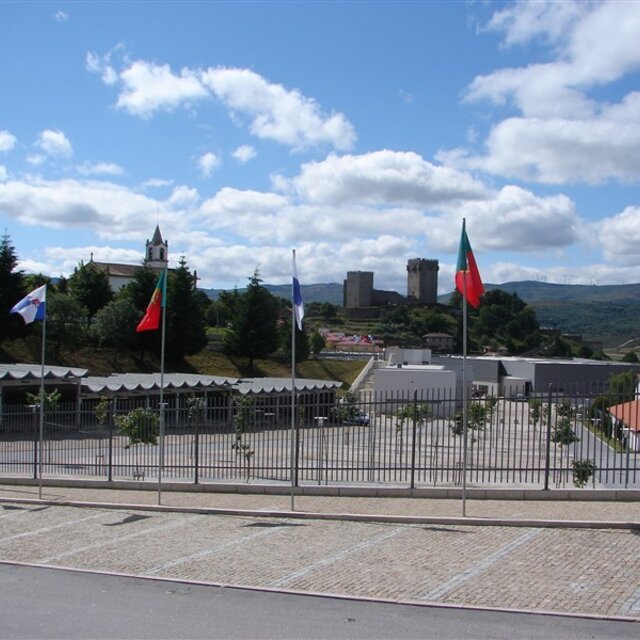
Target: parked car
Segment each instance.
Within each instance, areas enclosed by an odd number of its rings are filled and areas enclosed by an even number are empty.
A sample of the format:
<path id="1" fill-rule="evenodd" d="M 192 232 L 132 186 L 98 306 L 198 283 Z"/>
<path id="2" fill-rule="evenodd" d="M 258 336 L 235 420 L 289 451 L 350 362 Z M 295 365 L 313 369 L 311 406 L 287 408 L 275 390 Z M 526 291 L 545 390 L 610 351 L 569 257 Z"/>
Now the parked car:
<path id="1" fill-rule="evenodd" d="M 369 426 L 370 422 L 370 419 L 368 414 L 362 410 L 356 409 L 353 413 L 345 422 L 347 424 L 359 425 L 364 426 Z"/>

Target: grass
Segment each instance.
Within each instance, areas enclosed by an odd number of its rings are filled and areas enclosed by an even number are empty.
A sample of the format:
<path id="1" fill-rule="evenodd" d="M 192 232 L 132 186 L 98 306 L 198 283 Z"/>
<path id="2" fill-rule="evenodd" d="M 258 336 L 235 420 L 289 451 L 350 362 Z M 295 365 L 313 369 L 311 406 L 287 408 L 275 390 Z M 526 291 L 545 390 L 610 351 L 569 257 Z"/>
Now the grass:
<path id="1" fill-rule="evenodd" d="M 160 368 L 159 356 L 118 351 L 108 348 L 83 347 L 54 349 L 54 345 L 48 345 L 45 361 L 47 365 L 84 368 L 88 370 L 89 375 L 104 376 L 114 373 L 137 372 L 146 373 L 157 372 Z M 167 361 L 164 368 L 168 372 L 190 373 L 228 377 L 282 377 L 287 378 L 291 377 L 290 362 L 277 358 L 255 360 L 253 369 L 249 368 L 247 359 L 234 357 L 215 351 L 205 350 L 178 361 Z M 348 388 L 359 374 L 367 361 L 366 356 L 361 360 L 323 360 L 311 359 L 299 364 L 296 369 L 296 377 L 340 381 L 344 388 Z M 23 340 L 5 340 L 0 345 L 0 362 L 39 364 L 41 359 L 40 340 L 35 335 Z"/>

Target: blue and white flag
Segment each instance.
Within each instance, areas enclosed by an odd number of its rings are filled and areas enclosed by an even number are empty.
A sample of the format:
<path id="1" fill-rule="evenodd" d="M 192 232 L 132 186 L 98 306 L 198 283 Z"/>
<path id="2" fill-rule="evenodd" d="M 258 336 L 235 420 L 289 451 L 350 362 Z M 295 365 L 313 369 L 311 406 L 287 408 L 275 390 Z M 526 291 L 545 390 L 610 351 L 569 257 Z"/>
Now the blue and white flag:
<path id="1" fill-rule="evenodd" d="M 294 314 L 297 326 L 299 330 L 302 330 L 302 322 L 304 315 L 304 308 L 301 293 L 300 283 L 298 279 L 295 257 L 295 249 L 293 252 L 293 285 L 292 290 Z"/>
<path id="2" fill-rule="evenodd" d="M 37 320 L 44 320 L 46 308 L 46 284 L 30 293 L 10 309 L 10 313 L 19 313 L 23 318 L 25 324 L 29 324 Z"/>

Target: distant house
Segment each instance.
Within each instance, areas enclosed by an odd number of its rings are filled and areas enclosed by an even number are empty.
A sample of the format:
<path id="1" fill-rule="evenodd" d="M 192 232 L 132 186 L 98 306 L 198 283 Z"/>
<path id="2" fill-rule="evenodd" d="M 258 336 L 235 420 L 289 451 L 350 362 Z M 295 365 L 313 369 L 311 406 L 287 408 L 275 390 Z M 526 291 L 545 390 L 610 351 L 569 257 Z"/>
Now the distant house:
<path id="1" fill-rule="evenodd" d="M 168 265 L 168 242 L 164 241 L 158 225 L 151 239 L 146 241 L 144 257 L 140 264 L 126 264 L 94 261 L 92 253 L 89 264 L 91 264 L 107 274 L 111 288 L 114 292 L 118 291 L 132 281 L 134 277 L 135 270 L 142 266 L 160 271 Z"/>
<path id="2" fill-rule="evenodd" d="M 423 336 L 423 345 L 428 348 L 436 352 L 445 353 L 453 352 L 455 340 L 453 336 L 445 333 L 431 332 L 433 333 L 428 333 Z"/>
<path id="3" fill-rule="evenodd" d="M 609 407 L 609 413 L 613 422 L 614 434 L 618 429 L 622 434 L 623 440 L 626 444 L 629 450 L 637 452 L 640 451 L 640 400 L 634 400 Z"/>

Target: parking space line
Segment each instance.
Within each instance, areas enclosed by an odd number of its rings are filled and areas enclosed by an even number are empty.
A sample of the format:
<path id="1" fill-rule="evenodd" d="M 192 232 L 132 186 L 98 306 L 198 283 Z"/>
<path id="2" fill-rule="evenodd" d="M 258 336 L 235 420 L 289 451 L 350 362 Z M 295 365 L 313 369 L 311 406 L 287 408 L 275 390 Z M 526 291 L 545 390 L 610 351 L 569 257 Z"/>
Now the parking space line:
<path id="1" fill-rule="evenodd" d="M 499 560 L 533 539 L 542 533 L 543 529 L 531 529 L 517 538 L 508 543 L 479 562 L 463 571 L 421 597 L 421 599 L 432 601 L 436 601 L 453 591 L 461 585 L 482 573 L 488 569 Z"/>
<path id="2" fill-rule="evenodd" d="M 180 527 L 187 523 L 192 518 L 186 518 L 182 517 L 177 521 L 172 521 L 166 524 L 147 528 L 142 531 L 135 532 L 112 539 L 98 542 L 73 549 L 51 556 L 39 560 L 38 563 L 45 564 L 86 551 L 117 544 L 139 537 L 155 533 Z"/>
<path id="3" fill-rule="evenodd" d="M 265 530 L 256 532 L 238 539 L 233 540 L 199 552 L 178 558 L 172 560 L 155 566 L 145 573 L 145 575 L 155 575 L 175 566 L 204 558 L 215 554 L 241 545 L 248 542 L 271 535 L 282 530 L 278 528 Z"/>
<path id="4" fill-rule="evenodd" d="M 373 546 L 379 543 L 401 534 L 410 529 L 407 527 L 394 527 L 393 529 L 375 537 L 358 543 L 339 552 L 312 563 L 301 569 L 270 583 L 269 588 L 280 588 L 308 574 L 317 569 L 334 563 L 355 553 Z"/>
<path id="5" fill-rule="evenodd" d="M 83 522 L 103 517 L 105 517 L 109 513 L 103 512 L 96 515 L 89 516 L 82 518 L 76 519 L 42 528 L 9 536 L 0 539 L 0 543 L 6 542 L 22 538 L 35 536 L 41 534 L 50 532 L 62 528 L 71 526 Z"/>

